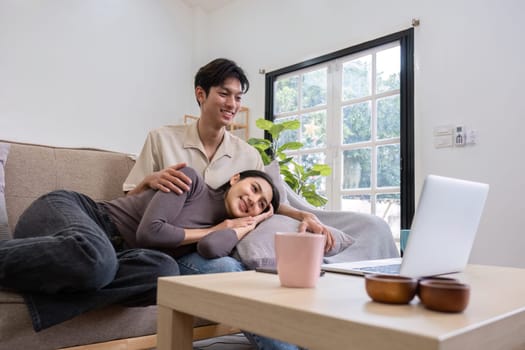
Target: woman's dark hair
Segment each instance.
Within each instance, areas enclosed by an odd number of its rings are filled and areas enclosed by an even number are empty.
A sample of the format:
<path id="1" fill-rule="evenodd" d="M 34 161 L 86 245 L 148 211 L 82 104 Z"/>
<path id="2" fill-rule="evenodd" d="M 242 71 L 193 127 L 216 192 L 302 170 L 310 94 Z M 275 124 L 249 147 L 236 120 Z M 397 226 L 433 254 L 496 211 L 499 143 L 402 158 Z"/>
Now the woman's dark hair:
<path id="1" fill-rule="evenodd" d="M 221 86 L 225 80 L 232 77 L 238 79 L 241 84 L 241 88 L 243 93 L 247 92 L 249 88 L 249 82 L 242 68 L 238 66 L 235 62 L 224 58 L 219 58 L 212 61 L 200 68 L 195 76 L 194 85 L 196 89 L 199 85 L 205 92 L 207 96 L 211 87 L 217 86 Z"/>
<path id="2" fill-rule="evenodd" d="M 272 199 L 271 203 L 274 211 L 276 213 L 279 207 L 280 203 L 280 197 L 278 189 L 274 185 L 273 181 L 269 175 L 263 171 L 255 170 L 246 170 L 239 173 L 240 177 L 240 180 L 250 177 L 257 177 L 261 178 L 265 180 L 270 184 L 272 191 Z M 230 181 L 227 181 L 226 183 L 219 187 L 219 189 L 224 191 L 225 193 L 231 188 Z M 268 207 L 262 212 L 267 212 L 269 209 L 269 205 Z"/>

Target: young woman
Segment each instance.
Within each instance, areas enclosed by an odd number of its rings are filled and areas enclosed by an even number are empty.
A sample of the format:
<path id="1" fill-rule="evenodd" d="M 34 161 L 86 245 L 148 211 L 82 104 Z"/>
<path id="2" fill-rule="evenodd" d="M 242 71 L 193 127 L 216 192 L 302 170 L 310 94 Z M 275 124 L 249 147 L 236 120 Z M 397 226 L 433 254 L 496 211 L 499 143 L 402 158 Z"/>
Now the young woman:
<path id="1" fill-rule="evenodd" d="M 206 258 L 222 257 L 229 254 L 239 239 L 252 230 L 257 223 L 272 215 L 279 205 L 279 195 L 268 175 L 262 171 L 250 170 L 232 176 L 229 182 L 217 189 L 211 189 L 191 167 L 180 170 L 192 180 L 190 190 L 182 194 L 150 190 L 109 201 L 95 202 L 88 196 L 75 192 L 61 190 L 49 193 L 35 200 L 21 216 L 14 231 L 14 239 L 0 241 L 0 286 L 22 292 L 28 305 L 35 330 L 40 330 L 95 308 L 118 303 L 130 305 L 147 305 L 155 303 L 157 277 L 180 274 L 174 258 L 196 250 Z"/>

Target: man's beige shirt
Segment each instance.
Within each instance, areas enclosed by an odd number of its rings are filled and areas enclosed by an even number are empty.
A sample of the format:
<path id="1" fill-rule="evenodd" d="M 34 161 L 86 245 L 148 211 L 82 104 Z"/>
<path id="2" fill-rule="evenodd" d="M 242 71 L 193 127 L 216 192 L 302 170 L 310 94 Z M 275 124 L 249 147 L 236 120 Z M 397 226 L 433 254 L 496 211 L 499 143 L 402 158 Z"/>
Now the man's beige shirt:
<path id="1" fill-rule="evenodd" d="M 206 183 L 213 188 L 217 188 L 228 181 L 231 176 L 242 171 L 251 169 L 264 170 L 264 165 L 257 150 L 241 139 L 226 131 L 223 140 L 211 161 L 207 157 L 202 143 L 199 137 L 196 122 L 188 125 L 182 125 L 166 126 L 150 131 L 135 164 L 123 185 L 123 191 L 129 191 L 136 187 L 147 175 L 173 165 L 184 162 L 202 175 Z"/>

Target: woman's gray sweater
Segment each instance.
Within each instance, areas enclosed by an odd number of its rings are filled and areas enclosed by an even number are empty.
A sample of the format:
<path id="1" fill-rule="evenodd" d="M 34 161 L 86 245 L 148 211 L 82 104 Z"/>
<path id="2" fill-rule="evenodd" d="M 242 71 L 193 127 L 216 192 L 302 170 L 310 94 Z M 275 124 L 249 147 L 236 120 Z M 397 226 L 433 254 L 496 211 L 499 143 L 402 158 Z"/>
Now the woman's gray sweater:
<path id="1" fill-rule="evenodd" d="M 225 229 L 212 232 L 201 239 L 198 243 L 187 245 L 180 245 L 185 237 L 184 229 L 207 228 L 215 225 L 229 218 L 224 203 L 225 192 L 220 189 L 213 189 L 206 185 L 203 179 L 194 169 L 187 167 L 180 170 L 192 180 L 191 189 L 179 195 L 173 192 L 166 193 L 161 191 L 148 190 L 138 194 L 122 197 L 114 200 L 102 202 L 109 212 L 112 220 L 117 227 L 124 240 L 130 248 L 150 248 L 164 251 L 176 257 L 181 256 L 196 250 L 205 258 L 215 258 L 229 255 L 239 240 L 233 229 Z"/>

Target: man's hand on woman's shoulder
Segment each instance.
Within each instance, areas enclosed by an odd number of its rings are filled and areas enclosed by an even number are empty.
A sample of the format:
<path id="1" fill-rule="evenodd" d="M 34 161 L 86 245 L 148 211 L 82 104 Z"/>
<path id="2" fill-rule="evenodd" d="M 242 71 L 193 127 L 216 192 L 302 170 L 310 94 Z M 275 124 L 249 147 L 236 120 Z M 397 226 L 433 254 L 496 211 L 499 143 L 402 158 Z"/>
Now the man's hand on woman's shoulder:
<path id="1" fill-rule="evenodd" d="M 183 171 L 181 171 L 187 167 L 186 163 L 179 163 L 159 171 L 152 173 L 144 178 L 141 183 L 132 190 L 126 193 L 129 195 L 138 194 L 148 189 L 159 190 L 163 192 L 173 192 L 177 194 L 181 194 L 190 190 L 190 186 L 192 182 L 191 178 Z"/>

